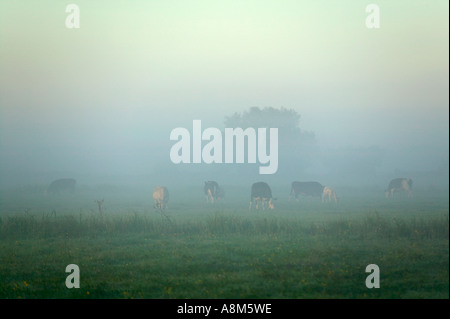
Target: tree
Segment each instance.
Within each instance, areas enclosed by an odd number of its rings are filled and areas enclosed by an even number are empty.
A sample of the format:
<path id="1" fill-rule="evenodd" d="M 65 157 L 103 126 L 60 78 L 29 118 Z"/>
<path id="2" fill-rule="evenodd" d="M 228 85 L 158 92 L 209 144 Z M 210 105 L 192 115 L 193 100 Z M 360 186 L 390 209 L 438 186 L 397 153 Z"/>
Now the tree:
<path id="1" fill-rule="evenodd" d="M 277 174 L 286 175 L 298 174 L 310 165 L 315 155 L 317 146 L 315 136 L 313 132 L 304 131 L 300 127 L 300 120 L 301 116 L 295 110 L 282 107 L 279 109 L 271 107 L 266 107 L 262 109 L 258 107 L 252 107 L 248 110 L 241 113 L 234 113 L 233 115 L 225 117 L 224 123 L 226 127 L 240 127 L 244 129 L 249 127 L 258 128 L 278 128 L 278 133 L 279 139 L 278 143 L 279 153 L 279 170 Z"/>
<path id="2" fill-rule="evenodd" d="M 314 133 L 301 130 L 299 125 L 300 121 L 300 115 L 295 110 L 282 107 L 278 109 L 271 107 L 266 107 L 262 109 L 258 107 L 251 107 L 249 111 L 245 111 L 241 114 L 236 112 L 232 115 L 225 118 L 225 127 L 240 127 L 244 128 L 251 127 L 275 127 L 279 129 L 279 133 L 283 140 L 287 139 L 291 140 L 307 142 L 315 142 L 315 138 Z"/>

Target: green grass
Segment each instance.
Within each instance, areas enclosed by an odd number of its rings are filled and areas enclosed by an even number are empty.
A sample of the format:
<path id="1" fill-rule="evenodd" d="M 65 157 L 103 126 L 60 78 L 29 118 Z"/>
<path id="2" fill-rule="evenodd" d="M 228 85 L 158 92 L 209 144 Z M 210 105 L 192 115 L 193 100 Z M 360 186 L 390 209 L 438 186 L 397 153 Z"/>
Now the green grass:
<path id="1" fill-rule="evenodd" d="M 174 201 L 164 215 L 148 206 L 124 207 L 111 204 L 101 218 L 93 208 L 71 209 L 73 202 L 83 206 L 83 201 L 79 198 L 70 203 L 61 199 L 56 216 L 47 214 L 50 209 L 36 208 L 11 214 L 8 209 L 0 214 L 0 298 L 449 298 L 449 232 L 448 197 L 437 200 L 424 197 L 409 201 L 400 200 L 388 202 L 367 197 L 341 201 L 338 205 L 308 201 L 296 202 L 278 201 L 275 211 L 248 211 L 246 201 L 208 205 L 202 202 Z M 80 268 L 80 289 L 68 289 L 65 285 L 65 266 L 76 263 Z M 380 269 L 380 289 L 367 289 L 365 266 L 376 263 Z M 31 207 L 44 206 L 43 202 L 26 200 Z"/>

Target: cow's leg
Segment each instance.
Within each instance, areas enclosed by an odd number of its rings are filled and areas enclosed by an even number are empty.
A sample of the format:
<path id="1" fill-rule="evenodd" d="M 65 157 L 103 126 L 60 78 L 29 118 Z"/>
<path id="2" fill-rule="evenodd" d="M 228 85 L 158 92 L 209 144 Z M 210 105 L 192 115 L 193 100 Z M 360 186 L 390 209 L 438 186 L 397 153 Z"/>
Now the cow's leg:
<path id="1" fill-rule="evenodd" d="M 393 191 L 393 189 L 390 189 L 386 191 L 386 198 L 388 198 L 388 199 L 392 197 Z"/>

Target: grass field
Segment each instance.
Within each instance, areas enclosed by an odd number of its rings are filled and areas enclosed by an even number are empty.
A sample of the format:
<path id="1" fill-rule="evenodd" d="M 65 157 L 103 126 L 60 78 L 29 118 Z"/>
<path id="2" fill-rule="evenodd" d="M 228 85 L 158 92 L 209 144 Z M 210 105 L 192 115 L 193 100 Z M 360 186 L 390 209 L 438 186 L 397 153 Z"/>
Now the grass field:
<path id="1" fill-rule="evenodd" d="M 200 193 L 192 189 L 192 194 L 172 191 L 169 207 L 163 214 L 153 208 L 152 199 L 143 192 L 124 192 L 120 189 L 95 190 L 81 189 L 74 195 L 44 197 L 37 187 L 24 190 L 2 192 L 0 211 L 0 298 L 449 298 L 449 208 L 448 193 L 416 192 L 414 198 L 384 199 L 382 192 L 342 190 L 339 204 L 325 203 L 308 198 L 289 202 L 287 196 L 279 197 L 274 210 L 248 210 L 248 189 L 228 189 L 225 201 L 208 205 Z M 68 264 L 77 264 L 80 270 L 80 288 L 67 289 L 65 283 L 68 274 L 65 270 Z M 368 274 L 365 270 L 368 264 L 377 264 L 380 270 L 380 288 L 366 288 L 365 281 Z M 104 204 L 100 215 L 95 200 L 103 198 Z"/>

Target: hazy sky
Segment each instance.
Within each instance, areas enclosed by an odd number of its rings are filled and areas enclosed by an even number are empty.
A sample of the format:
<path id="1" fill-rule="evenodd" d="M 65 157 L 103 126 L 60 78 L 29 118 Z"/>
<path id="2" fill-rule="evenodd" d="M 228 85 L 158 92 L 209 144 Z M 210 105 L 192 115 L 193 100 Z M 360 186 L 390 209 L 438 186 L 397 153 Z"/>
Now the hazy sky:
<path id="1" fill-rule="evenodd" d="M 449 127 L 449 33 L 448 0 L 418 1 L 185 1 L 18 1 L 1 0 L 0 6 L 0 132 L 1 172 L 89 172 L 116 173 L 155 169 L 152 154 L 169 157 L 162 145 L 169 142 L 170 129 L 192 125 L 192 119 L 202 119 L 203 125 L 221 127 L 225 116 L 244 111 L 253 106 L 293 108 L 301 115 L 301 128 L 315 133 L 318 144 L 323 150 L 344 148 L 377 146 L 386 151 L 383 168 L 389 170 L 401 169 L 430 170 L 448 159 Z M 80 10 L 80 29 L 66 29 L 66 5 L 76 3 Z M 380 7 L 380 29 L 367 29 L 365 22 L 368 14 L 365 9 L 370 2 Z"/>

